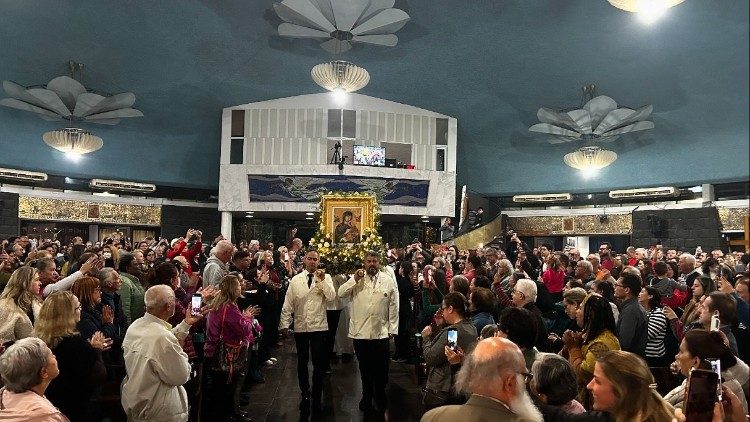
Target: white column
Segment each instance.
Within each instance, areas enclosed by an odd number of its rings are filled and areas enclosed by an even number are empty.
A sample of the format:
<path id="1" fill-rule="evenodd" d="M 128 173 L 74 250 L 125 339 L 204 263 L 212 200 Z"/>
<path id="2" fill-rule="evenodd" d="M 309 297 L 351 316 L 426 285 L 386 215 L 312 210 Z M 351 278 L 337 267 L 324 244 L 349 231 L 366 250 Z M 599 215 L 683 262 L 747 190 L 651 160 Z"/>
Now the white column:
<path id="1" fill-rule="evenodd" d="M 221 232 L 223 236 L 227 239 L 231 241 L 232 237 L 232 213 L 224 211 L 221 214 Z"/>

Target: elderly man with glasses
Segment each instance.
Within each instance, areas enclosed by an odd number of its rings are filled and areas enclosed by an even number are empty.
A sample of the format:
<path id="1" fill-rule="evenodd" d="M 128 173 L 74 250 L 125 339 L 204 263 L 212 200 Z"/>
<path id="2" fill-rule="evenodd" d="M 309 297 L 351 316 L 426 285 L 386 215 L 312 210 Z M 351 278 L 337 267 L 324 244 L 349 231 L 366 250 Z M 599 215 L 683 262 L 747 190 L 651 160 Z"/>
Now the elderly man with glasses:
<path id="1" fill-rule="evenodd" d="M 456 390 L 471 394 L 465 405 L 443 406 L 429 411 L 422 417 L 421 422 L 435 422 L 463 420 L 468 421 L 499 420 L 506 421 L 543 421 L 542 415 L 534 405 L 527 392 L 526 384 L 531 378 L 531 374 L 527 372 L 524 359 L 520 349 L 512 342 L 504 338 L 492 337 L 479 342 L 473 352 L 469 354 L 457 376 Z"/>

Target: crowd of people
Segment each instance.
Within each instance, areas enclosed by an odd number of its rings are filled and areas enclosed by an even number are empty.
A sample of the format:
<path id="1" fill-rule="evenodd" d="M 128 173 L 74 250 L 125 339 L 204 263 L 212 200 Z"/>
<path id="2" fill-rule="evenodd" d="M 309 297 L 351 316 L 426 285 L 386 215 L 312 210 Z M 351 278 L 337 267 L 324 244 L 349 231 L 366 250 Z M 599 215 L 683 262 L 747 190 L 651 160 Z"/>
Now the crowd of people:
<path id="1" fill-rule="evenodd" d="M 176 240 L 148 238 L 134 244 L 116 237 L 93 243 L 75 237 L 70 244 L 19 236 L 5 240 L 0 255 L 0 376 L 0 419 L 81 421 L 110 419 L 183 421 L 210 414 L 210 420 L 250 420 L 243 406 L 249 402 L 252 384 L 265 382 L 263 368 L 276 365 L 275 349 L 292 335 L 296 346 L 301 412 L 322 413 L 323 380 L 336 360 L 356 357 L 363 390 L 359 406 L 363 412 L 386 413 L 389 365 L 393 362 L 416 364 L 424 421 L 481 420 L 682 420 L 687 378 L 694 369 L 704 368 L 707 358 L 720 360 L 724 402 L 722 417 L 745 420 L 748 390 L 748 265 L 750 254 L 679 250 L 660 247 L 633 248 L 617 254 L 607 242 L 585 257 L 573 246 L 557 252 L 550 244 L 531 247 L 510 231 L 505 248 L 459 250 L 456 246 L 411 244 L 368 253 L 354 274 L 327 274 L 317 251 L 305 247 L 292 228 L 287 245 L 261 244 L 256 240 L 233 243 L 219 235 L 204 244 L 202 232 L 192 229 Z M 311 384 L 308 369 L 309 360 L 313 367 Z M 665 372 L 673 383 L 664 385 Z"/>

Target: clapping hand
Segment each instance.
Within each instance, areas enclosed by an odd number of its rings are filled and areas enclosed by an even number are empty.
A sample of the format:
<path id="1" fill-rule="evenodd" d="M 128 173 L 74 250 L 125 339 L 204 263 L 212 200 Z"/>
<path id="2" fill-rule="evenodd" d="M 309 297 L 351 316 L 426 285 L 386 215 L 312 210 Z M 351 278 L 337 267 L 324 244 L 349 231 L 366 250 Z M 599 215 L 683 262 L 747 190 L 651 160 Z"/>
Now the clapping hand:
<path id="1" fill-rule="evenodd" d="M 421 333 L 423 337 L 427 337 L 431 336 L 432 332 L 432 328 L 431 325 L 427 325 L 422 331 L 422 333 Z"/>
<path id="2" fill-rule="evenodd" d="M 207 302 L 214 298 L 218 292 L 218 291 L 213 285 L 209 285 L 209 286 L 199 289 L 196 293 L 200 294 L 202 296 L 203 300 Z"/>
<path id="3" fill-rule="evenodd" d="M 105 351 L 111 348 L 113 341 L 112 339 L 105 337 L 103 333 L 97 330 L 89 340 L 90 345 L 94 348 L 101 351 Z"/>
<path id="4" fill-rule="evenodd" d="M 563 335 L 563 341 L 566 347 L 569 349 L 576 347 L 580 347 L 582 343 L 582 337 L 580 333 L 574 332 L 570 330 L 566 330 Z"/>
<path id="5" fill-rule="evenodd" d="M 266 284 L 270 281 L 270 276 L 267 270 L 259 270 L 258 273 L 258 277 L 257 277 L 260 284 Z"/>
<path id="6" fill-rule="evenodd" d="M 105 305 L 102 309 L 102 323 L 107 324 L 112 324 L 114 321 L 114 313 L 113 309 L 109 305 Z"/>
<path id="7" fill-rule="evenodd" d="M 243 315 L 244 315 L 249 318 L 253 318 L 259 315 L 260 315 L 261 311 L 260 307 L 254 305 L 248 307 L 243 311 Z"/>

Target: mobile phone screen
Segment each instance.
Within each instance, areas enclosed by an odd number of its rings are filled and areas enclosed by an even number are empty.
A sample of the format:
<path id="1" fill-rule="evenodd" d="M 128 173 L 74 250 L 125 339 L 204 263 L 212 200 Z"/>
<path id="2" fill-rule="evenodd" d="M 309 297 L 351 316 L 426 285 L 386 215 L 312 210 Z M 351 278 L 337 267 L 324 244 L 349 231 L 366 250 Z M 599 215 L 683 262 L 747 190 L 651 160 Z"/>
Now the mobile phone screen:
<path id="1" fill-rule="evenodd" d="M 717 374 L 719 384 L 722 382 L 721 371 L 721 363 L 720 359 L 709 359 L 708 362 L 710 363 L 712 371 Z M 723 400 L 722 399 L 722 393 L 720 385 L 717 386 L 717 396 L 719 401 Z"/>
<path id="2" fill-rule="evenodd" d="M 197 315 L 201 313 L 202 296 L 200 295 L 194 295 L 192 296 L 191 305 L 191 312 L 193 315 Z"/>
<path id="3" fill-rule="evenodd" d="M 716 373 L 712 371 L 696 369 L 691 372 L 688 379 L 687 392 L 685 403 L 685 414 L 687 422 L 699 422 L 712 420 L 714 404 L 717 398 L 716 394 L 718 383 L 718 377 Z"/>
<path id="4" fill-rule="evenodd" d="M 448 343 L 448 347 L 455 351 L 457 346 L 458 334 L 457 329 L 449 329 L 447 333 Z"/>

